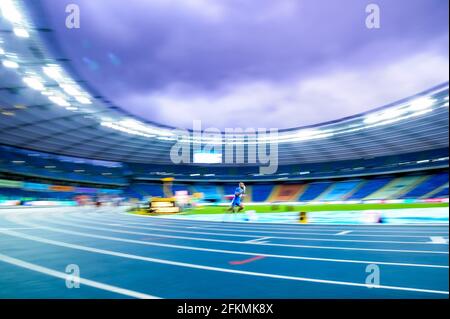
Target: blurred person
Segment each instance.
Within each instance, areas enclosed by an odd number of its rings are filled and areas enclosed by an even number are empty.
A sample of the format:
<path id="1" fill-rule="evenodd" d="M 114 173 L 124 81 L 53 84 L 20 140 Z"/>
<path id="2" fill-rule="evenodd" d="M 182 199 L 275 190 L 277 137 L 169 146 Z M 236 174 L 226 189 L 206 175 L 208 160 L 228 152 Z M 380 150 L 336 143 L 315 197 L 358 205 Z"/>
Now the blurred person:
<path id="1" fill-rule="evenodd" d="M 244 209 L 244 205 L 241 202 L 246 190 L 246 187 L 244 183 L 242 182 L 240 182 L 234 193 L 234 197 L 232 201 L 230 206 L 227 211 L 230 212 L 231 210 L 234 214 L 235 212 L 235 207 L 239 207 L 237 212 L 239 212 L 243 210 Z"/>

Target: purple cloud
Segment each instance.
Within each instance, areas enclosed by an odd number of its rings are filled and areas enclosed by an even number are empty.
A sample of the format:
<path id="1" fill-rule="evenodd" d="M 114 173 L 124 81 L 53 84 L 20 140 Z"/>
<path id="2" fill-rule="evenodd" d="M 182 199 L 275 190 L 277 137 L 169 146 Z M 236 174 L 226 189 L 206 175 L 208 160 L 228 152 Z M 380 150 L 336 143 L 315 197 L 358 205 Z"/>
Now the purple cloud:
<path id="1" fill-rule="evenodd" d="M 418 0 L 376 1 L 381 10 L 381 29 L 371 31 L 365 27 L 367 1 L 357 0 L 348 1 L 252 0 L 209 1 L 205 0 L 158 0 L 150 1 L 126 0 L 74 0 L 70 2 L 79 4 L 81 11 L 81 30 L 64 29 L 64 1 L 44 0 L 43 4 L 48 13 L 48 25 L 56 30 L 55 35 L 80 75 L 107 98 L 119 106 L 149 120 L 176 126 L 191 127 L 193 120 L 202 120 L 205 126 L 224 127 L 271 127 L 286 128 L 317 123 L 365 111 L 418 92 L 448 80 L 448 0 Z"/>

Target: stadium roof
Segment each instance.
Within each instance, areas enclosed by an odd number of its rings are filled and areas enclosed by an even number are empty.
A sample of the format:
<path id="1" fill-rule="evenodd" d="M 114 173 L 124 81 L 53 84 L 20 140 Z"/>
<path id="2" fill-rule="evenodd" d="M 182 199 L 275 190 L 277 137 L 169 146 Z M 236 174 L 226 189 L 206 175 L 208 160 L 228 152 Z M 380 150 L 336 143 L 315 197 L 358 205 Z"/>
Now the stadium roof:
<path id="1" fill-rule="evenodd" d="M 66 59 L 54 55 L 43 39 L 50 30 L 35 28 L 24 9 L 7 0 L 1 2 L 3 18 L 0 23 L 0 144 L 77 157 L 125 162 L 171 164 L 170 149 L 178 140 L 173 128 L 135 119 L 90 88 L 88 84 L 75 76 Z M 280 131 L 276 137 L 265 138 L 264 142 L 277 143 L 279 151 L 279 164 L 310 163 L 379 157 L 448 147 L 448 82 L 427 91 L 369 112 L 338 120 L 312 126 Z M 221 144 L 244 144 L 261 143 L 262 139 L 253 142 L 238 133 L 231 141 L 220 141 Z M 202 142 L 217 143 L 217 137 L 205 137 Z M 198 141 L 195 137 L 191 137 L 194 146 Z"/>

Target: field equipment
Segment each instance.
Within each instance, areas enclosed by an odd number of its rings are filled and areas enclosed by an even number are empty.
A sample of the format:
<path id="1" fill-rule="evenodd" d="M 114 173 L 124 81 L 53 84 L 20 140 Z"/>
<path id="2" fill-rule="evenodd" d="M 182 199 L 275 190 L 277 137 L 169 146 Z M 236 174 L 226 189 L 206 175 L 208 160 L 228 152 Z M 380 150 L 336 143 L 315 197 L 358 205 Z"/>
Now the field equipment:
<path id="1" fill-rule="evenodd" d="M 150 202 L 149 212 L 152 213 L 160 214 L 164 214 L 179 213 L 181 208 L 177 206 L 175 198 L 152 198 Z"/>
<path id="2" fill-rule="evenodd" d="M 299 215 L 299 223 L 305 224 L 308 223 L 307 214 L 306 212 L 300 212 Z"/>
<path id="3" fill-rule="evenodd" d="M 175 178 L 167 177 L 160 180 L 163 182 L 163 190 L 164 198 L 159 197 L 155 197 L 151 198 L 149 205 L 149 213 L 162 214 L 171 214 L 180 212 L 180 208 L 177 204 L 176 198 L 173 196 L 172 187 L 172 183 Z"/>

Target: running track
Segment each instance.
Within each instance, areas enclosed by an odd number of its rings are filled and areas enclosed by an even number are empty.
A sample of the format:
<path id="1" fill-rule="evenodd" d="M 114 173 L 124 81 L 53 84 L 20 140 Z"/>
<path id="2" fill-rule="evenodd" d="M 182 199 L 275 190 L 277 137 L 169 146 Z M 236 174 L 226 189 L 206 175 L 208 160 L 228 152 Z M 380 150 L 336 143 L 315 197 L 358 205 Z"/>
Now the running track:
<path id="1" fill-rule="evenodd" d="M 123 213 L 124 208 L 61 208 L 43 209 L 0 209 L 0 298 L 198 298 L 448 298 L 449 267 L 448 226 L 366 226 L 257 224 L 179 220 L 130 215 Z M 76 264 L 80 270 L 80 288 L 66 288 L 66 266 Z M 366 284 L 367 270 L 372 268 L 375 263 L 380 271 L 380 287 L 370 289 Z"/>

